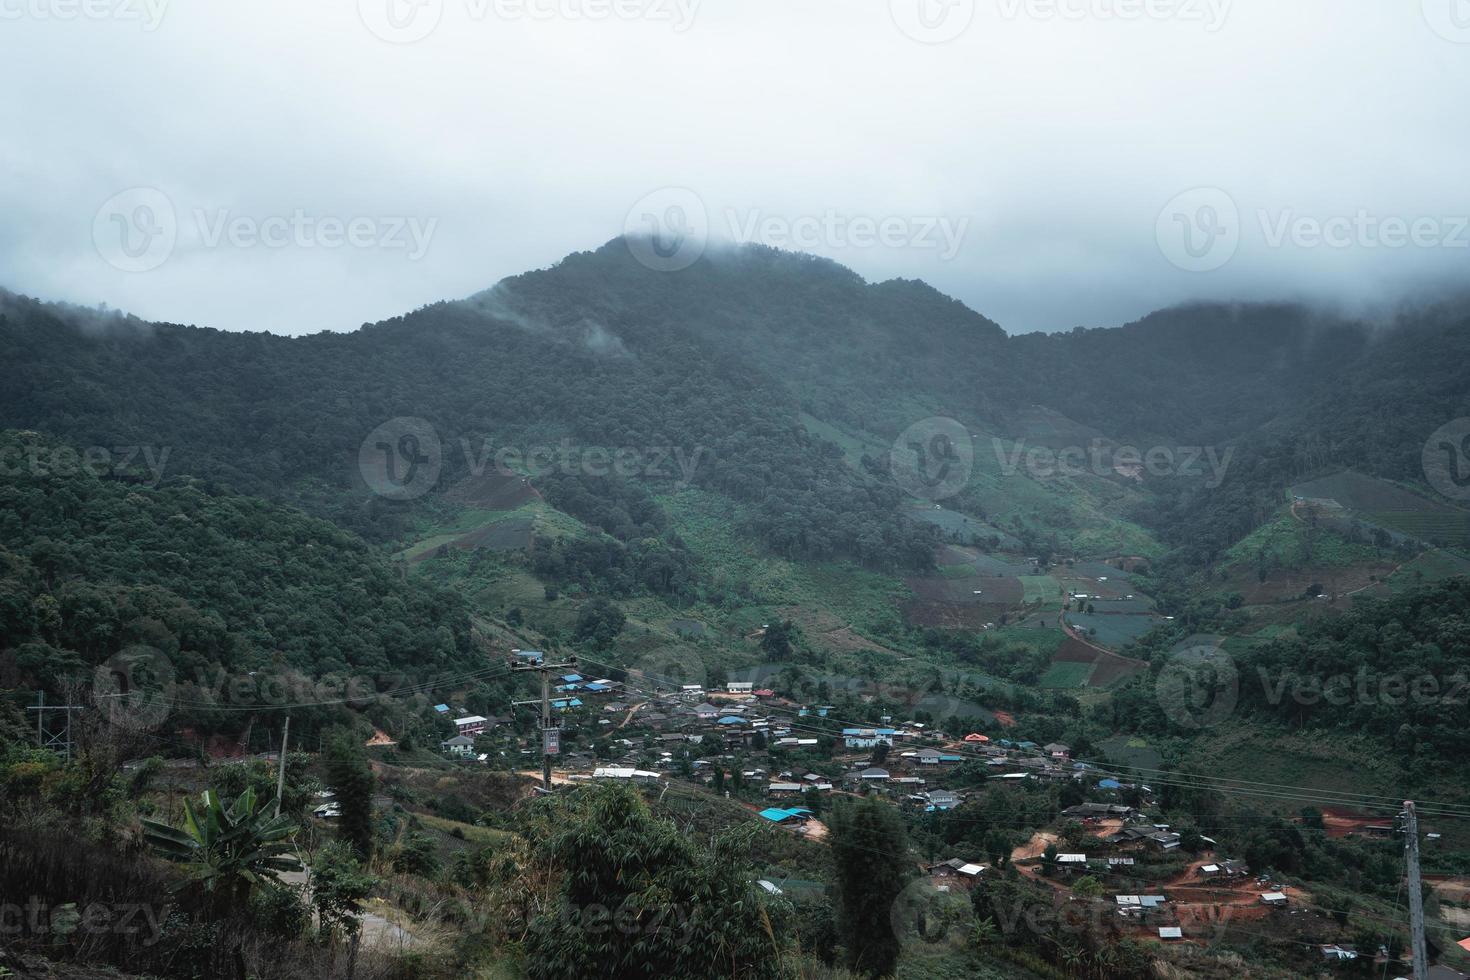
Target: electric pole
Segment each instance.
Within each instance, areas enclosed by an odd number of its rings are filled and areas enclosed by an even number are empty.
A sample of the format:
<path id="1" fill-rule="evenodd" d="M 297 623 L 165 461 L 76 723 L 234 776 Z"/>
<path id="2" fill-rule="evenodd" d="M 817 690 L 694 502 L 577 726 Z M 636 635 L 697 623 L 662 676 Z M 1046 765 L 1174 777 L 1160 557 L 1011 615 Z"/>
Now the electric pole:
<path id="1" fill-rule="evenodd" d="M 1405 801 L 1404 806 L 1407 840 L 1406 855 L 1411 933 L 1412 964 L 1414 980 L 1426 980 L 1428 968 L 1419 855 L 1419 834 L 1418 821 L 1415 805 L 1412 801 Z"/>
<path id="2" fill-rule="evenodd" d="M 289 735 L 289 714 L 285 721 L 279 759 L 277 796 L 275 806 L 275 816 L 279 818 L 281 809 L 284 787 L 286 763 L 286 757 Z"/>
<path id="3" fill-rule="evenodd" d="M 37 729 L 36 740 L 38 748 L 49 748 L 64 754 L 69 762 L 72 756 L 71 722 L 72 712 L 82 710 L 82 706 L 74 705 L 46 705 L 44 691 L 39 691 L 37 705 L 26 708 L 37 713 Z M 46 720 L 48 712 L 65 712 L 64 728 L 59 730 L 50 726 Z"/>
<path id="4" fill-rule="evenodd" d="M 542 782 L 543 792 L 551 793 L 552 785 L 551 778 L 552 756 L 560 754 L 560 728 L 552 723 L 549 679 L 551 671 L 577 667 L 575 656 L 568 663 L 548 664 L 543 653 L 541 660 L 533 664 L 515 665 L 513 671 L 533 670 L 540 673 L 541 695 L 539 702 L 541 710 Z M 516 706 L 538 704 L 534 701 L 512 702 Z"/>

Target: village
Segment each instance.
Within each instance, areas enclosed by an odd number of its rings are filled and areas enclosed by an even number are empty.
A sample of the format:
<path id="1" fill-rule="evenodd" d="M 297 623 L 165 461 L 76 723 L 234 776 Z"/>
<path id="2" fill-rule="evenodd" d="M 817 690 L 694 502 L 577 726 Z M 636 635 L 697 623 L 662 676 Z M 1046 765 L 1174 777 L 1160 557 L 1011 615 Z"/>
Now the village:
<path id="1" fill-rule="evenodd" d="M 548 706 L 557 736 L 547 740 L 511 715 L 464 715 L 445 703 L 434 708 L 458 733 L 440 742 L 441 753 L 464 764 L 514 769 L 533 776 L 544 745 L 550 748 L 552 787 L 606 781 L 679 788 L 736 801 L 770 830 L 820 842 L 827 834 L 821 817 L 835 795 L 884 798 L 914 819 L 956 811 L 979 792 L 1048 793 L 1067 804 L 1050 823 L 998 854 L 942 853 L 915 865 L 937 894 L 971 893 L 1002 865 L 1051 890 L 1060 908 L 1104 917 L 1111 932 L 1165 944 L 1208 944 L 1225 932 L 1270 931 L 1313 946 L 1326 964 L 1383 959 L 1385 949 L 1358 949 L 1344 941 L 1304 888 L 1221 849 L 1215 839 L 1162 821 L 1158 794 L 1147 784 L 1077 758 L 1066 743 L 1039 744 L 971 731 L 947 733 L 928 723 L 884 715 L 874 724 L 854 725 L 836 717 L 833 705 L 800 703 L 749 682 L 729 681 L 721 689 L 656 683 L 639 674 L 603 677 L 567 670 L 549 678 Z M 1380 839 L 1393 828 L 1362 820 L 1342 832 Z M 532 669 L 545 662 L 542 652 L 513 650 L 512 663 Z M 1451 970 L 1435 975 L 1438 980 L 1464 977 Z"/>

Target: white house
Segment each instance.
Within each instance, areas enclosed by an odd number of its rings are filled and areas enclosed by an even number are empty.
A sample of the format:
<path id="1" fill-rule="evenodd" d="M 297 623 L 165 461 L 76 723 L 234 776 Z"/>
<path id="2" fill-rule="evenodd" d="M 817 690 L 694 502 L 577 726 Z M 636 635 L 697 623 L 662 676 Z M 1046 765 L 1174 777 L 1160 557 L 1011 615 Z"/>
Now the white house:
<path id="1" fill-rule="evenodd" d="M 472 737 L 484 733 L 488 725 L 489 719 L 478 715 L 471 715 L 454 720 L 459 735 Z"/>

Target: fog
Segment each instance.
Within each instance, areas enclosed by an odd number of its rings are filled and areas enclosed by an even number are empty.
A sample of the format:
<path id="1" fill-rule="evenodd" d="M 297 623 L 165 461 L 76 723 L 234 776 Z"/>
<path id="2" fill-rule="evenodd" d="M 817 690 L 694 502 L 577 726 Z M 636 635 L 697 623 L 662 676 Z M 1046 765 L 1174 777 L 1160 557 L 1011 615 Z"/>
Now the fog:
<path id="1" fill-rule="evenodd" d="M 922 278 L 1016 332 L 1113 325 L 1188 299 L 1304 299 L 1363 309 L 1421 300 L 1462 285 L 1470 254 L 1469 5 L 1459 0 L 699 0 L 250 0 L 0 0 L 0 166 L 0 286 L 50 300 L 109 305 L 152 319 L 295 334 L 352 328 L 440 299 L 461 297 L 629 231 L 685 231 L 691 240 L 754 240 L 828 255 L 871 279 Z"/>

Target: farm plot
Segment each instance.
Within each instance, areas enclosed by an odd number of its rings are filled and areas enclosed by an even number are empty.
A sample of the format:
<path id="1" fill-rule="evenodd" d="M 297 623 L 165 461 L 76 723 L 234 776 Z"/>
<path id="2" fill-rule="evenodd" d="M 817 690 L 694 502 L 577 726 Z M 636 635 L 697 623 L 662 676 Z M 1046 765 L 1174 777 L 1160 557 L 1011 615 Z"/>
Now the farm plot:
<path id="1" fill-rule="evenodd" d="M 1095 648 L 1068 635 L 1062 642 L 1052 659 L 1053 665 L 1072 663 L 1087 664 L 1092 669 L 1087 683 L 1092 687 L 1106 687 L 1146 669 L 1148 665 L 1145 661 L 1135 660 Z"/>
<path id="2" fill-rule="evenodd" d="M 1461 546 L 1470 541 L 1470 512 L 1413 492 L 1396 484 L 1349 470 L 1335 475 L 1296 485 L 1289 489 L 1293 497 L 1309 501 L 1331 501 L 1358 514 L 1366 521 L 1399 531 L 1423 541 Z"/>
<path id="3" fill-rule="evenodd" d="M 1085 633 L 1097 642 L 1107 647 L 1121 647 L 1135 640 L 1153 627 L 1158 620 L 1156 616 L 1147 613 L 1099 612 L 1090 613 L 1066 612 L 1067 622 Z"/>

